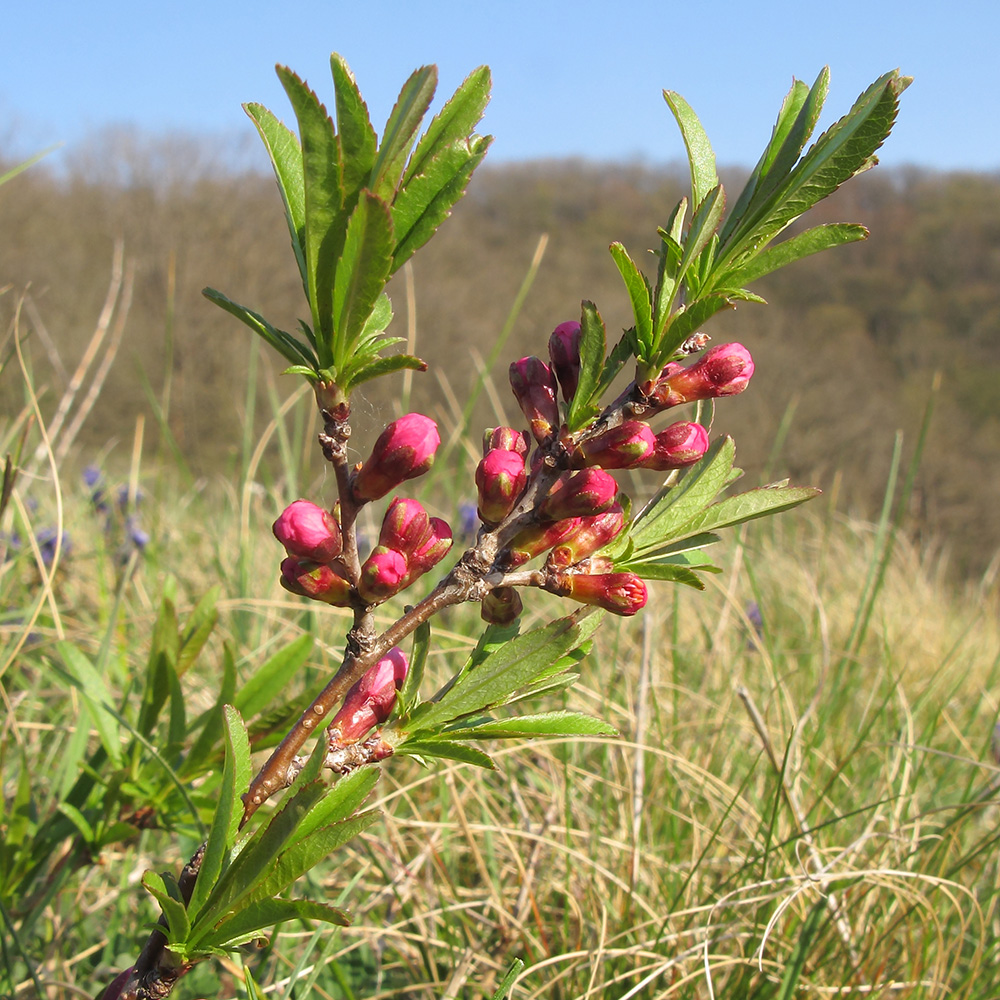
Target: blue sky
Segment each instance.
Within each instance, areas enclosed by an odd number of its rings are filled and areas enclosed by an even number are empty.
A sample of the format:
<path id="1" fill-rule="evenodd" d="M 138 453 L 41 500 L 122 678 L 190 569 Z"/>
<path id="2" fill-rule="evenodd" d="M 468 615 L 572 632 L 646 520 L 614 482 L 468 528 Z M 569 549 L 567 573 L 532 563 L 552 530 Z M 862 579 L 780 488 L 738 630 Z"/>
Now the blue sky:
<path id="1" fill-rule="evenodd" d="M 771 124 L 793 75 L 811 82 L 825 63 L 832 68 L 831 93 L 821 128 L 846 111 L 859 93 L 883 72 L 898 67 L 916 81 L 904 96 L 897 128 L 881 154 L 882 164 L 952 169 L 1000 170 L 1000 115 L 996 112 L 995 51 L 1000 32 L 998 0 L 955 0 L 949 5 L 912 0 L 904 5 L 858 0 L 818 3 L 784 0 L 620 2 L 472 2 L 289 0 L 121 2 L 21 2 L 4 5 L 5 51 L 0 60 L 0 156 L 21 155 L 60 141 L 68 151 L 108 126 L 129 125 L 153 134 L 177 130 L 218 137 L 221 145 L 253 134 L 240 102 L 258 100 L 289 121 L 292 116 L 272 68 L 279 61 L 303 74 L 324 100 L 333 96 L 328 59 L 332 49 L 344 55 L 357 77 L 377 128 L 384 122 L 403 78 L 416 66 L 435 61 L 441 69 L 440 99 L 452 91 L 471 68 L 485 62 L 493 69 L 494 95 L 481 130 L 496 135 L 490 161 L 569 156 L 662 163 L 678 160 L 684 152 L 661 95 L 663 87 L 681 92 L 703 120 L 721 163 L 753 165 L 770 132 Z"/>

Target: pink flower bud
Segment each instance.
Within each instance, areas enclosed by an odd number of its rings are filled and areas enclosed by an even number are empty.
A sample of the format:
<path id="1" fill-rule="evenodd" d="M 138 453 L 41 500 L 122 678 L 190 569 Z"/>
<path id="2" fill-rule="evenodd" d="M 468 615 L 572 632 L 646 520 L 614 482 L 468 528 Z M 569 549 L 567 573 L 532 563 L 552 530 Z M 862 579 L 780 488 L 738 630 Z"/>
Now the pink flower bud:
<path id="1" fill-rule="evenodd" d="M 409 413 L 389 424 L 376 441 L 370 457 L 355 474 L 353 485 L 354 498 L 360 502 L 378 499 L 405 481 L 423 474 L 432 466 L 436 450 L 441 442 L 434 420 L 418 413 Z"/>
<path id="2" fill-rule="evenodd" d="M 548 344 L 551 365 L 559 383 L 563 396 L 567 403 L 572 402 L 578 383 L 581 364 L 580 352 L 581 326 L 579 322 L 567 321 L 557 326 L 551 335 Z"/>
<path id="3" fill-rule="evenodd" d="M 607 510 L 614 502 L 618 487 L 613 477 L 601 469 L 589 468 L 578 471 L 563 473 L 559 478 L 548 495 L 538 508 L 539 516 L 549 520 L 557 520 L 577 516 L 591 516 Z"/>
<path id="4" fill-rule="evenodd" d="M 497 587 L 488 593 L 481 603 L 481 616 L 483 620 L 491 624 L 503 625 L 512 623 L 521 613 L 523 609 L 523 603 L 516 589 L 512 587 Z"/>
<path id="5" fill-rule="evenodd" d="M 527 476 L 523 456 L 517 452 L 496 448 L 488 452 L 478 465 L 475 476 L 478 493 L 478 514 L 484 523 L 491 526 L 499 524 L 514 508 L 527 483 Z"/>
<path id="6" fill-rule="evenodd" d="M 737 343 L 715 346 L 705 353 L 699 361 L 686 368 L 676 368 L 670 365 L 665 368 L 649 394 L 650 401 L 662 408 L 697 400 L 737 394 L 745 389 L 754 371 L 754 364 L 748 349 Z"/>
<path id="7" fill-rule="evenodd" d="M 582 464 L 588 466 L 597 466 L 607 469 L 626 469 L 640 464 L 653 453 L 655 445 L 654 434 L 647 423 L 636 420 L 625 420 L 619 426 L 608 429 L 584 442 L 581 447 L 583 458 Z"/>
<path id="8" fill-rule="evenodd" d="M 510 427 L 502 426 L 489 429 L 484 433 L 483 444 L 483 452 L 484 456 L 493 449 L 500 449 L 515 452 L 525 458 L 530 448 L 530 440 L 525 432 L 516 430 Z"/>
<path id="9" fill-rule="evenodd" d="M 342 552 L 342 538 L 339 526 L 331 513 L 304 499 L 300 499 L 288 505 L 272 526 L 274 534 L 289 555 L 326 564 L 336 558 Z"/>
<path id="10" fill-rule="evenodd" d="M 700 424 L 691 422 L 677 422 L 656 435 L 654 453 L 641 462 L 641 467 L 658 471 L 666 471 L 690 465 L 702 458 L 709 447 L 708 433 Z"/>
<path id="11" fill-rule="evenodd" d="M 342 706 L 332 720 L 330 728 L 341 745 L 354 743 L 388 718 L 395 703 L 398 691 L 402 685 L 408 669 L 408 660 L 400 647 L 393 647 L 387 654 L 365 673 L 346 695 Z"/>
<path id="12" fill-rule="evenodd" d="M 581 603 L 598 606 L 618 615 L 627 616 L 633 615 L 646 605 L 648 596 L 646 587 L 641 578 L 630 572 L 621 572 L 595 575 L 579 574 L 570 574 L 563 577 L 561 593 Z"/>
<path id="13" fill-rule="evenodd" d="M 579 518 L 577 527 L 561 542 L 553 548 L 547 561 L 553 566 L 563 568 L 577 563 L 601 549 L 620 534 L 624 526 L 624 512 L 620 504 L 615 503 L 605 512 L 595 516 Z"/>
<path id="14" fill-rule="evenodd" d="M 523 358 L 511 364 L 509 371 L 510 384 L 521 410 L 529 421 L 532 434 L 539 443 L 546 443 L 557 430 L 560 422 L 557 398 L 557 386 L 556 379 L 549 366 L 538 358 L 533 356 Z"/>
<path id="15" fill-rule="evenodd" d="M 381 603 L 396 594 L 404 587 L 408 568 L 407 561 L 399 551 L 380 544 L 374 548 L 362 566 L 358 589 L 362 597 L 370 604 Z"/>
<path id="16" fill-rule="evenodd" d="M 566 519 L 554 522 L 536 523 L 522 529 L 509 543 L 501 555 L 502 564 L 508 568 L 514 568 L 522 565 L 531 559 L 547 551 L 567 538 L 577 527 L 580 518 L 571 517 Z"/>
<path id="17" fill-rule="evenodd" d="M 351 603 L 352 588 L 346 579 L 340 576 L 328 565 L 291 556 L 282 561 L 280 582 L 283 588 L 294 594 L 311 598 L 338 607 L 349 607 Z"/>
<path id="18" fill-rule="evenodd" d="M 405 556 L 425 542 L 430 532 L 430 519 L 424 507 L 417 500 L 397 497 L 390 504 L 383 519 L 379 537 L 379 545 L 397 550 Z"/>
<path id="19" fill-rule="evenodd" d="M 446 556 L 452 545 L 453 539 L 451 528 L 443 519 L 432 517 L 429 522 L 429 532 L 423 543 L 412 552 L 407 554 L 407 572 L 403 583 L 404 587 L 409 586 L 412 582 L 431 569 Z"/>

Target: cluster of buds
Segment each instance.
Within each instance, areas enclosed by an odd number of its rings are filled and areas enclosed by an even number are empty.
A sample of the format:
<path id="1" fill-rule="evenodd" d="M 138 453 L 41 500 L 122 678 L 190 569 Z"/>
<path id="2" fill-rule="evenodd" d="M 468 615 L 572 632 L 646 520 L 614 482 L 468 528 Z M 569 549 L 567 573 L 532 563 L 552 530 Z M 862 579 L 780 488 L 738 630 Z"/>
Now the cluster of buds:
<path id="1" fill-rule="evenodd" d="M 490 430 L 484 435 L 483 448 L 484 456 L 477 468 L 475 477 L 478 493 L 478 514 L 483 523 L 491 527 L 499 524 L 511 513 L 524 490 L 528 478 L 525 461 L 529 448 L 529 442 L 526 435 L 509 427 L 499 427 Z"/>
<path id="2" fill-rule="evenodd" d="M 340 527 L 333 514 L 304 499 L 299 499 L 287 507 L 273 524 L 274 535 L 287 551 L 287 557 L 281 564 L 281 584 L 289 592 L 340 607 L 348 607 L 351 602 L 352 587 L 343 574 L 338 559 L 342 552 L 343 542 Z"/>

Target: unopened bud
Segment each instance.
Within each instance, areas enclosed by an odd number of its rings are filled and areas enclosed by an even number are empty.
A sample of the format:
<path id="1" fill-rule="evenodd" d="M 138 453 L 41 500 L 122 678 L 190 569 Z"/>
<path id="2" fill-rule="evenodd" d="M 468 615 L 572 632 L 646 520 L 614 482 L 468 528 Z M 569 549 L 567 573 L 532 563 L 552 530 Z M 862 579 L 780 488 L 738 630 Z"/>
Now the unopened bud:
<path id="1" fill-rule="evenodd" d="M 647 423 L 637 420 L 626 420 L 616 427 L 610 428 L 584 442 L 581 447 L 583 465 L 601 467 L 607 469 L 626 469 L 640 464 L 653 453 L 655 443 L 654 434 Z"/>
<path id="2" fill-rule="evenodd" d="M 754 371 L 754 364 L 750 354 L 743 345 L 736 343 L 715 346 L 705 353 L 699 361 L 684 369 L 669 365 L 665 368 L 649 393 L 649 400 L 660 408 L 664 408 L 692 401 L 738 394 L 745 389 Z"/>
<path id="3" fill-rule="evenodd" d="M 577 527 L 579 518 L 572 517 L 558 521 L 532 524 L 522 529 L 509 543 L 501 555 L 501 561 L 506 568 L 515 568 L 522 565 L 531 559 L 547 551 L 567 538 Z"/>
<path id="4" fill-rule="evenodd" d="M 497 587 L 489 592 L 483 599 L 481 603 L 481 616 L 483 620 L 491 624 L 504 625 L 509 624 L 518 618 L 523 609 L 523 603 L 516 589 L 512 587 Z"/>
<path id="5" fill-rule="evenodd" d="M 361 596 L 370 604 L 380 603 L 390 598 L 403 589 L 408 570 L 407 561 L 401 553 L 387 546 L 379 545 L 372 550 L 362 567 L 358 587 Z"/>
<path id="6" fill-rule="evenodd" d="M 405 555 L 421 545 L 426 539 L 430 530 L 430 519 L 422 504 L 413 499 L 396 497 L 390 504 L 383 519 L 379 537 L 379 545 L 397 550 Z"/>
<path id="7" fill-rule="evenodd" d="M 616 480 L 602 469 L 590 468 L 577 471 L 563 473 L 539 507 L 539 516 L 553 521 L 578 516 L 591 516 L 607 510 L 613 504 L 618 489 Z"/>
<path id="8" fill-rule="evenodd" d="M 525 458 L 530 448 L 530 440 L 525 432 L 516 430 L 510 427 L 501 426 L 489 429 L 484 433 L 483 442 L 483 452 L 484 456 L 493 449 L 500 449 L 515 452 Z"/>
<path id="9" fill-rule="evenodd" d="M 624 511 L 620 504 L 614 503 L 605 513 L 588 517 L 580 517 L 576 528 L 561 542 L 553 548 L 548 558 L 548 563 L 555 567 L 564 568 L 577 563 L 601 549 L 620 534 L 624 526 Z"/>
<path id="10" fill-rule="evenodd" d="M 405 481 L 423 474 L 432 466 L 436 450 L 441 441 L 434 421 L 420 413 L 409 413 L 389 424 L 376 441 L 370 457 L 356 473 L 353 482 L 354 498 L 360 502 L 378 499 Z"/>
<path id="11" fill-rule="evenodd" d="M 685 467 L 701 459 L 707 451 L 709 444 L 708 434 L 704 427 L 698 423 L 681 421 L 671 425 L 655 436 L 655 447 L 653 453 L 640 464 L 644 468 L 659 471 L 665 471 Z"/>
<path id="12" fill-rule="evenodd" d="M 578 385 L 581 362 L 580 348 L 581 332 L 581 323 L 574 321 L 568 321 L 558 325 L 550 336 L 548 347 L 552 369 L 557 379 L 566 403 L 572 402 Z"/>
<path id="13" fill-rule="evenodd" d="M 453 539 L 451 528 L 443 519 L 432 517 L 429 522 L 429 531 L 422 544 L 407 555 L 407 572 L 402 586 L 409 586 L 412 582 L 431 569 L 446 556 L 452 545 Z"/>
<path id="14" fill-rule="evenodd" d="M 540 444 L 547 442 L 557 430 L 560 422 L 556 392 L 557 388 L 556 378 L 548 365 L 535 356 L 523 358 L 511 364 L 509 371 L 510 384 L 519 405 L 530 425 L 531 433 Z"/>
<path id="15" fill-rule="evenodd" d="M 283 588 L 298 596 L 303 596 L 335 606 L 342 607 L 350 607 L 352 590 L 349 582 L 335 572 L 329 565 L 291 556 L 282 561 L 280 582 Z"/>
<path id="16" fill-rule="evenodd" d="M 342 706 L 330 724 L 331 735 L 342 745 L 354 743 L 388 718 L 395 703 L 397 693 L 404 681 L 408 667 L 407 657 L 399 647 L 393 647 L 387 654 L 365 673 L 346 695 Z"/>
<path id="17" fill-rule="evenodd" d="M 527 476 L 523 456 L 517 452 L 496 448 L 489 451 L 478 465 L 475 476 L 478 493 L 478 514 L 484 523 L 491 526 L 499 524 L 513 509 L 527 482 Z"/>
<path id="18" fill-rule="evenodd" d="M 648 596 L 645 584 L 636 574 L 627 572 L 591 575 L 585 574 L 568 574 L 563 578 L 560 593 L 584 604 L 597 606 L 622 616 L 631 616 L 638 612 L 646 604 Z"/>
<path id="19" fill-rule="evenodd" d="M 289 556 L 294 556 L 320 563 L 326 563 L 336 558 L 342 552 L 342 538 L 339 526 L 331 513 L 304 499 L 300 499 L 289 505 L 273 524 L 273 533 L 285 549 Z"/>

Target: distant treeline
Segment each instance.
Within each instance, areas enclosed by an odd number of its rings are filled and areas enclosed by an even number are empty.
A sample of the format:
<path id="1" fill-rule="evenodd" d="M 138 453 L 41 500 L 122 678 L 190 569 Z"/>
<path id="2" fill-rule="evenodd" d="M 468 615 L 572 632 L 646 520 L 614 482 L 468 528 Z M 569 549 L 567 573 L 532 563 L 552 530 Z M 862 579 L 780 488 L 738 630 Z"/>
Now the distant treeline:
<path id="1" fill-rule="evenodd" d="M 928 443 L 908 514 L 909 530 L 948 546 L 956 571 L 984 571 L 1000 544 L 1000 176 L 875 170 L 855 179 L 803 221 L 858 221 L 871 229 L 871 239 L 796 264 L 754 288 L 772 304 L 743 306 L 706 327 L 716 343 L 739 338 L 759 363 L 750 391 L 719 406 L 716 429 L 733 432 L 750 482 L 766 475 L 822 486 L 838 505 L 874 515 L 882 500 L 897 430 L 903 431 L 905 455 L 914 446 L 936 372 L 942 377 Z M 169 425 L 192 471 L 226 470 L 242 439 L 251 334 L 199 294 L 209 284 L 289 329 L 306 310 L 271 175 L 216 170 L 199 160 L 199 146 L 179 142 L 143 155 L 141 143 L 122 155 L 95 156 L 59 177 L 39 165 L 0 188 L 0 288 L 0 317 L 8 329 L 19 301 L 33 366 L 51 408 L 62 391 L 64 376 L 50 359 L 56 351 L 71 372 L 96 324 L 108 286 L 114 241 L 120 237 L 136 272 L 123 348 L 79 444 L 81 464 L 112 440 L 130 441 L 136 416 L 170 384 Z M 543 353 L 551 327 L 578 314 L 581 298 L 595 301 L 615 339 L 629 318 L 627 297 L 606 247 L 620 239 L 639 261 L 687 185 L 682 172 L 631 165 L 542 162 L 481 169 L 453 217 L 412 263 L 418 353 L 432 365 L 428 374 L 414 376 L 412 407 L 444 415 L 455 411 L 449 392 L 461 403 L 501 330 L 542 234 L 549 237 L 541 268 L 494 373 L 500 403 L 515 417 L 506 387 L 506 363 L 522 354 Z M 385 421 L 398 403 L 402 375 L 379 383 L 359 406 Z M 24 396 L 10 365 L 0 386 L 3 411 L 12 413 Z M 401 274 L 391 289 L 398 335 L 407 335 L 407 296 Z M 282 366 L 262 356 L 261 395 L 275 385 L 283 396 L 294 382 L 270 378 Z M 472 427 L 498 422 L 488 392 Z M 723 176 L 736 194 L 740 175 Z"/>

